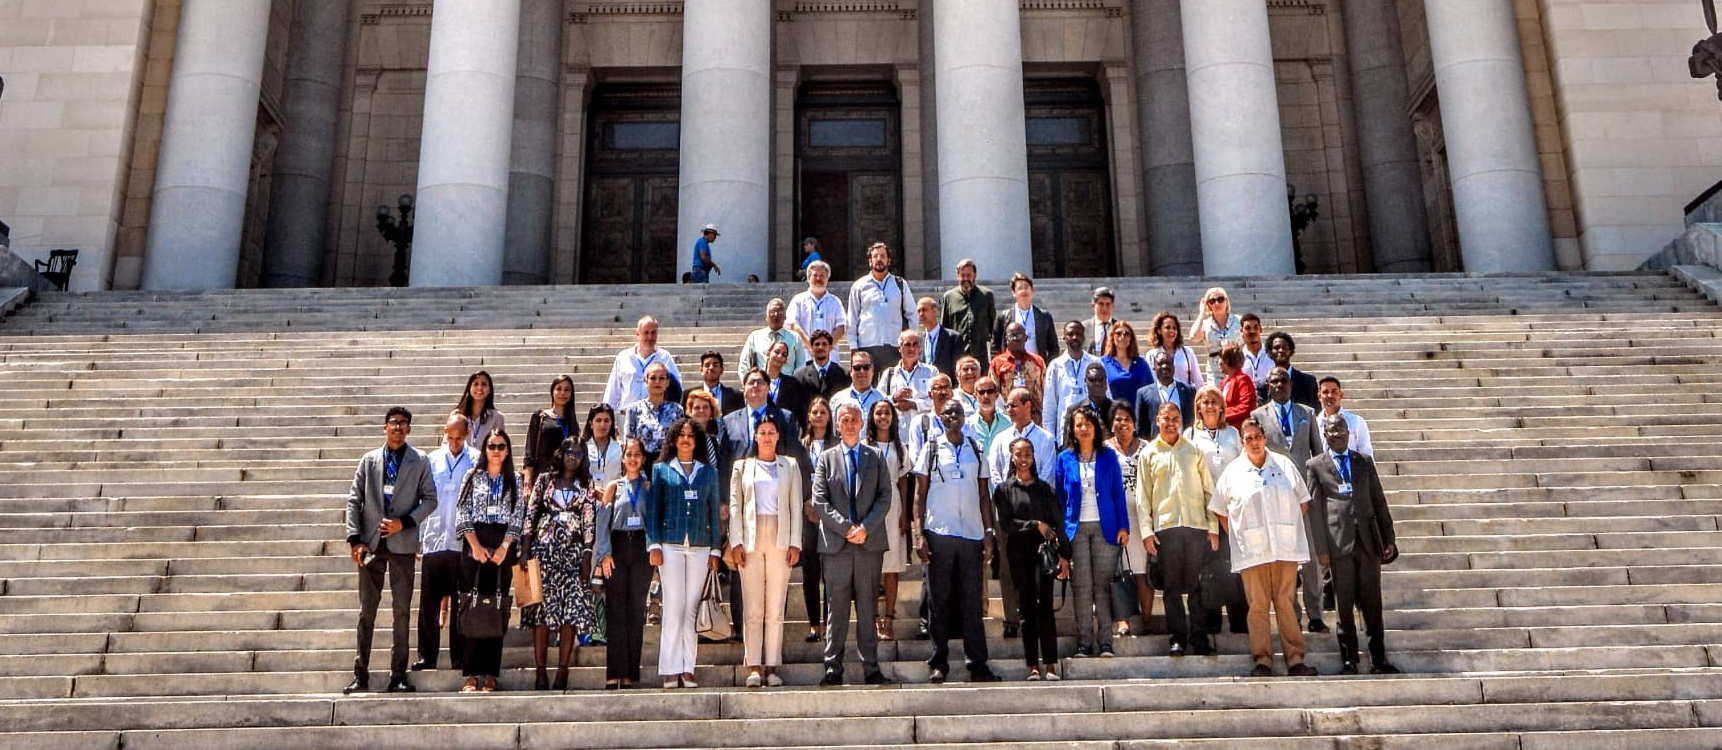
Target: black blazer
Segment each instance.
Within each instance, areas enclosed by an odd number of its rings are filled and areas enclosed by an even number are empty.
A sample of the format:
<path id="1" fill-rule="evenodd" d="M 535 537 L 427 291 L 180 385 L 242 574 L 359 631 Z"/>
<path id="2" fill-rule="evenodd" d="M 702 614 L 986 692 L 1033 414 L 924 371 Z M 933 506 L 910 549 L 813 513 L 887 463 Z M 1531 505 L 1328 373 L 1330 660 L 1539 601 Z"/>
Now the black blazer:
<path id="1" fill-rule="evenodd" d="M 1319 555 L 1341 556 L 1353 553 L 1356 549 L 1339 549 L 1335 537 L 1344 537 L 1344 531 L 1354 531 L 1355 544 L 1376 560 L 1380 560 L 1386 545 L 1396 544 L 1391 516 L 1373 459 L 1353 451 L 1348 451 L 1353 493 L 1353 515 L 1335 520 L 1329 518 L 1328 505 L 1341 481 L 1338 469 L 1331 455 L 1324 451 L 1306 463 L 1306 476 L 1311 502 L 1307 512 L 1310 520 L 1312 553 Z M 1353 529 L 1334 528 L 1335 523 L 1349 523 L 1356 525 Z"/>
<path id="2" fill-rule="evenodd" d="M 922 334 L 924 359 L 930 363 L 940 372 L 950 377 L 954 385 L 956 378 L 956 361 L 968 353 L 968 340 L 957 331 L 941 326 L 936 348 L 926 345 L 927 333 Z M 983 371 L 987 363 L 982 363 Z"/>
<path id="3" fill-rule="evenodd" d="M 1037 352 L 1045 361 L 1051 361 L 1062 349 L 1051 315 L 1038 305 L 1031 305 L 1031 316 L 1034 321 L 1034 334 Z M 1016 320 L 1014 301 L 1000 311 L 995 319 L 991 341 L 991 350 L 995 352 L 1005 352 L 1005 330 L 1008 324 Z"/>
<path id="4" fill-rule="evenodd" d="M 725 385 L 720 382 L 721 389 L 718 394 L 719 408 L 719 416 L 727 415 L 745 406 L 745 400 L 739 388 Z M 689 389 L 689 391 L 709 391 L 702 381 L 700 384 Z"/>
<path id="5" fill-rule="evenodd" d="M 767 397 L 772 405 L 786 411 L 793 417 L 798 427 L 805 421 L 806 408 L 811 396 L 802 382 L 789 372 L 783 372 L 780 378 L 776 395 Z"/>
<path id="6" fill-rule="evenodd" d="M 1291 401 L 1306 406 L 1319 413 L 1321 408 L 1317 397 L 1318 383 L 1316 377 L 1293 366 L 1290 370 L 1292 385 Z M 1257 404 L 1265 404 L 1271 401 L 1264 377 L 1263 382 L 1257 384 Z"/>
<path id="7" fill-rule="evenodd" d="M 1162 404 L 1157 380 L 1137 391 L 1134 409 L 1138 426 L 1138 434 L 1147 435 L 1158 434 L 1155 419 Z M 1195 416 L 1193 400 L 1195 392 L 1190 386 L 1174 380 L 1173 387 L 1178 395 L 1179 407 L 1185 428 L 1193 425 Z"/>
<path id="8" fill-rule="evenodd" d="M 827 369 L 825 376 L 822 379 L 817 368 L 811 361 L 794 373 L 795 378 L 802 383 L 810 401 L 813 394 L 821 395 L 828 399 L 834 394 L 852 385 L 852 377 L 838 362 L 832 361 Z"/>

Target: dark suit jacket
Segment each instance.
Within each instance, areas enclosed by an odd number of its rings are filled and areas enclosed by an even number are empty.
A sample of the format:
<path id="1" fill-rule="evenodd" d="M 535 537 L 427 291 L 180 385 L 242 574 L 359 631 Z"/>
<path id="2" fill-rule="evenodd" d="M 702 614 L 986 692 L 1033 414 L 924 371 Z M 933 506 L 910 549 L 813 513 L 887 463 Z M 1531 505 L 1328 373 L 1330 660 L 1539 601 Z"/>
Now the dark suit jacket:
<path id="1" fill-rule="evenodd" d="M 820 535 L 819 550 L 825 554 L 841 553 L 855 548 L 844 537 L 853 525 L 864 526 L 868 537 L 860 549 L 870 552 L 884 552 L 888 547 L 888 538 L 885 532 L 885 518 L 891 502 L 891 483 L 887 478 L 883 460 L 878 451 L 859 443 L 859 465 L 855 503 L 858 518 L 850 516 L 851 498 L 847 487 L 846 447 L 840 442 L 815 459 L 812 486 L 812 502 L 819 521 Z"/>
<path id="2" fill-rule="evenodd" d="M 1031 313 L 1034 323 L 1034 334 L 1037 353 L 1046 361 L 1051 361 L 1062 349 L 1052 317 L 1044 309 L 1037 305 L 1031 305 Z M 1008 325 L 1016 320 L 1014 301 L 1000 311 L 995 319 L 991 341 L 991 350 L 995 352 L 1005 352 L 1005 330 Z"/>
<path id="3" fill-rule="evenodd" d="M 786 371 L 781 374 L 776 396 L 768 396 L 771 404 L 790 413 L 798 426 L 805 420 L 806 407 L 811 399 L 811 395 L 804 384 L 791 373 Z"/>
<path id="4" fill-rule="evenodd" d="M 745 406 L 745 399 L 739 388 L 722 384 L 720 380 L 721 389 L 718 396 L 720 416 L 728 414 Z M 701 383 L 688 389 L 690 391 L 709 391 L 702 381 Z"/>
<path id="5" fill-rule="evenodd" d="M 1157 428 L 1154 421 L 1161 405 L 1158 383 L 1155 381 L 1137 391 L 1134 409 L 1138 426 L 1138 434 L 1149 435 L 1157 434 Z M 1195 391 L 1188 385 L 1174 380 L 1173 387 L 1178 394 L 1180 412 L 1186 428 L 1194 424 L 1195 415 L 1193 402 Z"/>
<path id="6" fill-rule="evenodd" d="M 1316 377 L 1306 372 L 1299 370 L 1294 367 L 1290 369 L 1292 381 L 1292 390 L 1291 401 L 1317 411 L 1321 408 L 1317 397 L 1318 383 Z M 1262 382 L 1257 384 L 1257 400 L 1258 404 L 1270 403 L 1271 399 L 1268 395 L 1265 377 Z"/>
<path id="7" fill-rule="evenodd" d="M 817 367 L 811 362 L 795 372 L 794 376 L 803 384 L 810 400 L 813 394 L 821 395 L 828 399 L 834 394 L 852 385 L 852 379 L 848 371 L 833 360 L 826 372 L 825 378 L 821 378 Z"/>
<path id="8" fill-rule="evenodd" d="M 1390 513 L 1373 459 L 1353 451 L 1348 451 L 1353 493 L 1350 514 L 1330 514 L 1329 507 L 1341 480 L 1338 469 L 1332 457 L 1325 450 L 1306 463 L 1306 478 L 1312 501 L 1308 509 L 1312 536 L 1312 553 L 1339 556 L 1355 553 L 1361 547 L 1362 552 L 1379 560 L 1386 545 L 1396 544 Z M 1355 540 L 1348 549 L 1342 541 Z"/>
<path id="9" fill-rule="evenodd" d="M 438 500 L 430 464 L 425 455 L 409 445 L 403 445 L 392 497 L 385 508 L 384 488 L 385 476 L 385 448 L 373 449 L 361 458 L 351 483 L 345 511 L 346 538 L 350 545 L 362 543 L 371 550 L 378 550 L 380 541 L 390 553 L 413 554 L 419 551 L 418 525 L 435 510 Z M 385 539 L 381 539 L 378 526 L 384 518 L 400 520 L 404 528 Z"/>
<path id="10" fill-rule="evenodd" d="M 1279 422 L 1277 403 L 1270 400 L 1251 413 L 1263 424 L 1268 449 L 1290 457 L 1297 466 L 1305 466 L 1311 458 L 1325 450 L 1325 443 L 1317 425 L 1315 412 L 1308 407 L 1291 401 L 1293 431 L 1289 444 Z"/>
<path id="11" fill-rule="evenodd" d="M 717 464 L 720 471 L 720 483 L 724 501 L 727 505 L 729 494 L 728 482 L 735 461 L 747 457 L 752 449 L 752 434 L 749 428 L 749 412 L 744 403 L 742 408 L 726 415 L 719 421 L 720 453 Z M 778 453 L 799 458 L 804 453 L 795 419 L 789 411 L 767 405 L 768 417 L 777 425 L 779 432 Z"/>
<path id="12" fill-rule="evenodd" d="M 931 364 L 940 372 L 949 376 L 955 385 L 956 375 L 955 367 L 958 359 L 968 354 L 968 340 L 955 330 L 941 326 L 936 348 L 924 346 L 923 358 Z M 921 339 L 926 342 L 927 336 L 924 332 Z"/>

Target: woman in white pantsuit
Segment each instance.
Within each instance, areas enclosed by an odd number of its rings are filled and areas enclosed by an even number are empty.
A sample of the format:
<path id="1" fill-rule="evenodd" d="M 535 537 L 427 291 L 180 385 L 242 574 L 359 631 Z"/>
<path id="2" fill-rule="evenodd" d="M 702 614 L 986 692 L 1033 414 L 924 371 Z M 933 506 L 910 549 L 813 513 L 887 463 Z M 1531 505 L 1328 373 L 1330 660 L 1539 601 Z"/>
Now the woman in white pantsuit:
<path id="1" fill-rule="evenodd" d="M 794 458 L 776 453 L 780 428 L 770 419 L 760 421 L 753 432 L 754 455 L 734 464 L 730 483 L 729 514 L 730 565 L 741 571 L 743 588 L 743 634 L 745 659 L 749 672 L 745 685 L 750 688 L 783 685 L 776 671 L 782 662 L 783 624 L 790 569 L 798 563 L 803 530 L 801 474 Z"/>

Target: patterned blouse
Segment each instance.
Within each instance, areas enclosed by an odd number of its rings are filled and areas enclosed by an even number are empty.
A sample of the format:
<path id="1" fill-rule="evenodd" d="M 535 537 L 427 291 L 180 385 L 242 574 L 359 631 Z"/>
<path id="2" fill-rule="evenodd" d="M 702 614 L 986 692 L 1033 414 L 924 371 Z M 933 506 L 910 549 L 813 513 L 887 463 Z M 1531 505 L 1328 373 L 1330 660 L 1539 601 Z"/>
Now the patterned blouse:
<path id="1" fill-rule="evenodd" d="M 664 437 L 670 424 L 684 415 L 683 409 L 677 404 L 666 400 L 654 409 L 648 400 L 641 400 L 630 404 L 622 409 L 617 418 L 622 426 L 620 435 L 623 439 L 632 438 L 640 439 L 649 456 L 657 454 L 662 448 Z"/>
<path id="2" fill-rule="evenodd" d="M 503 524 L 507 526 L 505 540 L 512 542 L 521 536 L 526 506 L 520 495 L 521 477 L 515 476 L 515 492 L 509 493 L 501 475 L 493 481 L 485 469 L 474 467 L 465 477 L 457 504 L 456 535 L 463 537 L 478 524 Z"/>

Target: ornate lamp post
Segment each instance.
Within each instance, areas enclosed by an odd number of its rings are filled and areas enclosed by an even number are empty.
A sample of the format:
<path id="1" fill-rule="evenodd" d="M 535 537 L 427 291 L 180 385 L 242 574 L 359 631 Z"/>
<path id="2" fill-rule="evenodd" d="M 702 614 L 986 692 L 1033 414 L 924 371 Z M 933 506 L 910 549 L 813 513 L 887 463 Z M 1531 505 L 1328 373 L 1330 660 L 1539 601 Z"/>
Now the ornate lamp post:
<path id="1" fill-rule="evenodd" d="M 377 212 L 377 229 L 386 241 L 392 244 L 395 249 L 392 272 L 389 279 L 391 286 L 404 287 L 408 282 L 409 254 L 413 238 L 413 222 L 414 200 L 412 194 L 402 194 L 398 200 L 400 217 L 398 221 L 393 215 L 390 206 L 380 205 Z"/>
<path id="2" fill-rule="evenodd" d="M 1289 209 L 1293 234 L 1294 252 L 1296 271 L 1299 275 L 1306 273 L 1305 259 L 1301 251 L 1301 235 L 1309 225 L 1319 218 L 1319 210 L 1318 197 L 1314 194 L 1307 194 L 1301 201 L 1297 198 L 1295 187 L 1288 183 L 1287 188 Z"/>

